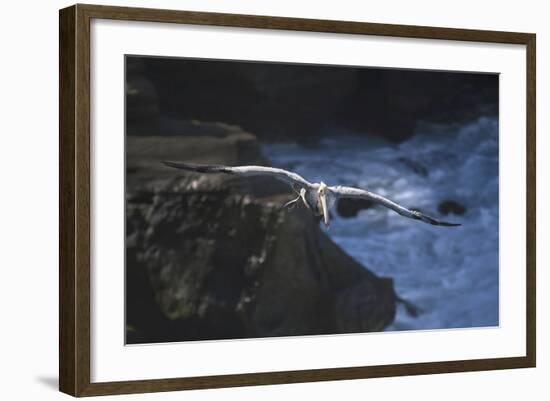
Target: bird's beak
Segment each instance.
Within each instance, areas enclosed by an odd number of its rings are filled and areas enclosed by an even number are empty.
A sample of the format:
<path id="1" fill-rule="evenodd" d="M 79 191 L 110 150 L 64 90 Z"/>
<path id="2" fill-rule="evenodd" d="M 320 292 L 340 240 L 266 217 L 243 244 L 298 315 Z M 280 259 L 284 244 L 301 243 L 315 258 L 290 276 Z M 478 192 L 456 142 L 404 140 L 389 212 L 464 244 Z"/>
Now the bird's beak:
<path id="1" fill-rule="evenodd" d="M 324 193 L 319 195 L 322 211 L 324 219 L 325 226 L 329 227 L 328 226 L 330 225 L 329 216 L 329 212 L 327 206 L 326 198 L 326 194 Z"/>

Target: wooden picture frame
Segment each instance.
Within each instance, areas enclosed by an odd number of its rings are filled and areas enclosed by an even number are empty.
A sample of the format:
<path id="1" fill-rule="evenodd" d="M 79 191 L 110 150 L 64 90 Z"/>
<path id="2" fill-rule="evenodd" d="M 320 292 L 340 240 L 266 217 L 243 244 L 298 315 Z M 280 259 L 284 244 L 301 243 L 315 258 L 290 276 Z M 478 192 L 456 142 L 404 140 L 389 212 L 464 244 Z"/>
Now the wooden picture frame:
<path id="1" fill-rule="evenodd" d="M 59 214 L 60 222 L 59 363 L 59 387 L 62 392 L 75 396 L 86 396 L 271 384 L 366 378 L 533 367 L 536 361 L 535 262 L 535 112 L 535 55 L 536 39 L 535 34 L 352 22 L 259 16 L 85 5 L 76 5 L 60 10 L 59 18 L 60 38 L 60 115 L 60 164 L 59 168 L 60 190 Z M 516 44 L 526 46 L 527 104 L 526 132 L 527 150 L 527 183 L 526 272 L 526 356 L 513 357 L 389 365 L 235 374 L 226 375 L 92 383 L 90 379 L 91 344 L 90 325 L 90 119 L 90 23 L 91 19 L 102 19 L 235 27 L 399 37 Z"/>

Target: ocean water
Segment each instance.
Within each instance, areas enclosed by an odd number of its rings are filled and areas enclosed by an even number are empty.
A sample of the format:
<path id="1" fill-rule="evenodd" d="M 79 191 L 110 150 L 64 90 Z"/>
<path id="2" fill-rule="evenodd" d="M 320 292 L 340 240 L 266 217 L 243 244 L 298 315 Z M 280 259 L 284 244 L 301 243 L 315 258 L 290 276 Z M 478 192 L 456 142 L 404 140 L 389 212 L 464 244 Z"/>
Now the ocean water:
<path id="1" fill-rule="evenodd" d="M 329 185 L 350 185 L 369 189 L 408 207 L 420 209 L 427 214 L 446 221 L 462 223 L 460 227 L 443 227 L 433 226 L 399 216 L 394 212 L 379 206 L 360 212 L 356 218 L 341 218 L 333 208 L 331 228 L 326 233 L 349 254 L 378 275 L 393 277 L 397 294 L 419 307 L 422 312 L 418 317 L 410 317 L 400 305 L 394 323 L 386 330 L 408 330 L 495 326 L 499 324 L 499 270 L 498 247 L 499 209 L 498 119 L 485 117 L 465 125 L 421 125 L 411 139 L 399 144 L 392 144 L 381 139 L 334 132 L 314 146 L 289 143 L 265 145 L 263 150 L 274 166 L 294 170 L 310 181 L 323 181 Z M 453 200 L 468 209 L 463 215 L 440 215 L 437 205 L 446 200 Z"/>

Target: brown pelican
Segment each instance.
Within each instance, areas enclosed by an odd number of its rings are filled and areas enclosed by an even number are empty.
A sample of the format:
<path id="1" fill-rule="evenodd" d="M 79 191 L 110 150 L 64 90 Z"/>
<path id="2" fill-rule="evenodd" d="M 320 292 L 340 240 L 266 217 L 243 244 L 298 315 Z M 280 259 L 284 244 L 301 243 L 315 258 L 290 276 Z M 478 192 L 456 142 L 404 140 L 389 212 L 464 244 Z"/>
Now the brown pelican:
<path id="1" fill-rule="evenodd" d="M 396 212 L 402 216 L 439 226 L 460 226 L 460 224 L 450 223 L 437 220 L 416 210 L 406 208 L 378 194 L 362 189 L 344 186 L 328 186 L 323 182 L 312 184 L 296 173 L 277 168 L 261 166 L 240 166 L 232 167 L 217 165 L 209 165 L 193 164 L 180 162 L 164 161 L 165 165 L 175 168 L 200 173 L 221 173 L 248 176 L 270 176 L 285 182 L 291 186 L 298 196 L 294 199 L 286 203 L 283 207 L 291 206 L 301 200 L 308 209 L 318 216 L 322 216 L 326 227 L 330 224 L 329 208 L 336 198 L 355 198 L 366 199 L 384 206 Z"/>

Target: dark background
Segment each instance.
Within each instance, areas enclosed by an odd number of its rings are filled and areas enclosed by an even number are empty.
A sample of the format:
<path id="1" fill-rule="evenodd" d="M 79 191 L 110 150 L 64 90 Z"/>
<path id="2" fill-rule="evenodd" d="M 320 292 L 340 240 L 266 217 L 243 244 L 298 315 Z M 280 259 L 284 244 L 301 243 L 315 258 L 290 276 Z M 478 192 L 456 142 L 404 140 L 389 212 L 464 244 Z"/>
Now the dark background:
<path id="1" fill-rule="evenodd" d="M 332 128 L 348 129 L 359 133 L 379 135 L 394 141 L 401 141 L 410 137 L 419 121 L 442 122 L 462 122 L 485 115 L 498 113 L 498 76 L 493 74 L 443 72 L 294 64 L 231 62 L 171 58 L 127 57 L 127 81 L 130 91 L 127 98 L 127 135 L 180 135 L 182 130 L 178 128 L 178 122 L 184 120 L 214 121 L 237 125 L 265 140 L 307 140 L 325 133 Z"/>

